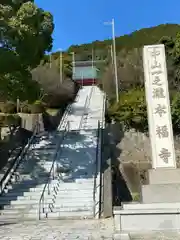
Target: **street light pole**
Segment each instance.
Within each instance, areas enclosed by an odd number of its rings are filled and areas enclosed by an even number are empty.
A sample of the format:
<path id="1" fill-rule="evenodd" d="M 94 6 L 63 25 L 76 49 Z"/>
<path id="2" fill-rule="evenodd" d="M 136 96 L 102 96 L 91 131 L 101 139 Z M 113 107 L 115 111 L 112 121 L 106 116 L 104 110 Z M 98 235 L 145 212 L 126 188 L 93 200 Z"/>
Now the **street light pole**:
<path id="1" fill-rule="evenodd" d="M 82 88 L 83 86 L 83 81 L 84 79 L 83 72 L 81 72 L 81 76 Z"/>
<path id="2" fill-rule="evenodd" d="M 111 43 L 110 48 L 111 57 L 112 65 L 114 65 L 113 50 L 113 47 Z"/>
<path id="3" fill-rule="evenodd" d="M 71 52 L 72 56 L 72 60 L 73 72 L 73 77 L 75 77 L 75 52 Z"/>
<path id="4" fill-rule="evenodd" d="M 92 47 L 92 74 L 95 74 L 94 73 L 94 49 Z M 92 76 L 93 78 L 93 85 L 95 85 L 95 76 L 94 75 Z"/>
<path id="5" fill-rule="evenodd" d="M 60 71 L 60 83 L 62 84 L 63 73 L 63 69 L 62 56 L 62 49 L 60 49 L 60 57 L 59 55 L 60 59 L 60 67 L 59 65 Z"/>
<path id="6" fill-rule="evenodd" d="M 115 26 L 114 19 L 112 19 L 112 31 L 113 43 L 114 59 L 115 76 L 116 86 L 116 101 L 119 102 L 119 95 L 118 82 L 117 67 L 116 51 L 116 47 L 115 34 Z"/>
<path id="7" fill-rule="evenodd" d="M 112 33 L 113 47 L 114 63 L 115 80 L 116 90 L 116 101 L 119 102 L 119 97 L 118 84 L 118 80 L 117 69 L 117 65 L 116 52 L 116 48 L 115 33 L 115 23 L 113 18 L 112 21 L 104 24 L 108 24 L 112 25 Z"/>
<path id="8" fill-rule="evenodd" d="M 52 55 L 50 53 L 49 58 L 49 66 L 51 69 L 52 65 Z"/>

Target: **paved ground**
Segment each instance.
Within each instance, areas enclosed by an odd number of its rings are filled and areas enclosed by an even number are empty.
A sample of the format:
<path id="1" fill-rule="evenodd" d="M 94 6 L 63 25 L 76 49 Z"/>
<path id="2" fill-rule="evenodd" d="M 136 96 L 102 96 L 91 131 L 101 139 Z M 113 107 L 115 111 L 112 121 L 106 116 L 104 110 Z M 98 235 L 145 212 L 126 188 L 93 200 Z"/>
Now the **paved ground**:
<path id="1" fill-rule="evenodd" d="M 177 233 L 173 232 L 157 232 L 155 233 L 148 233 L 140 234 L 132 235 L 130 236 L 130 240 L 180 240 L 180 233 L 176 232 Z"/>
<path id="2" fill-rule="evenodd" d="M 0 228 L 0 239 L 3 240 L 76 240 L 74 239 L 82 240 L 99 240 L 101 239 L 112 240 L 113 232 L 113 222 L 111 218 L 106 220 L 99 220 L 101 221 L 95 220 L 66 220 L 42 222 L 26 222 L 17 224 L 1 225 Z"/>
<path id="3" fill-rule="evenodd" d="M 35 222 L 31 221 L 17 224 L 12 224 L 0 225 L 0 240 L 76 240 L 74 239 L 83 240 L 113 240 L 113 219 L 104 219 L 102 220 L 66 220 L 39 222 Z M 180 240 L 180 233 L 176 232 L 154 232 L 156 233 L 150 232 L 152 233 L 134 234 L 130 234 L 130 240 Z M 118 240 L 123 240 L 127 238 L 120 238 L 120 239 Z"/>

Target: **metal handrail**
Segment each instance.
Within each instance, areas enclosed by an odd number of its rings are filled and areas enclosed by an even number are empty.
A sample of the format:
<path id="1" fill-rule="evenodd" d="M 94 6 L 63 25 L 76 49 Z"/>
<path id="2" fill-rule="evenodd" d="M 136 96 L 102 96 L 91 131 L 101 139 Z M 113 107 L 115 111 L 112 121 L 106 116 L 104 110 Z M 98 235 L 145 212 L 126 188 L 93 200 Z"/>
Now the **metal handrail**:
<path id="1" fill-rule="evenodd" d="M 101 157 L 100 152 L 101 154 L 101 149 L 98 148 L 101 148 L 101 138 L 102 136 L 101 131 L 104 126 L 103 125 L 104 119 L 105 103 L 106 96 L 104 94 L 103 98 L 103 102 L 102 117 L 101 121 L 98 121 L 98 125 L 97 140 L 96 154 L 95 167 L 94 184 L 93 190 L 93 194 L 94 210 L 93 208 L 94 214 L 94 218 L 96 214 L 96 196 L 97 182 L 96 177 L 97 179 L 98 168 L 98 164 L 100 164 L 99 168 L 100 172 L 101 170 Z M 100 177 L 100 190 L 101 188 L 102 181 L 101 179 L 101 175 Z M 99 195 L 101 200 L 101 191 L 100 191 Z M 100 203 L 99 203 L 101 206 L 101 201 L 100 199 Z M 99 205 L 99 210 L 100 210 L 100 206 Z M 99 162 L 100 160 L 100 163 Z"/>
<path id="2" fill-rule="evenodd" d="M 92 95 L 92 94 L 94 87 L 94 85 L 91 89 L 91 90 L 90 94 L 86 97 L 85 105 L 84 106 L 84 112 L 83 112 L 79 126 L 79 130 L 81 130 L 82 124 L 83 124 L 84 116 L 86 113 L 86 111 L 89 106 Z"/>
<path id="3" fill-rule="evenodd" d="M 66 108 L 66 109 L 64 113 L 59 126 L 58 129 L 59 130 L 62 128 L 66 118 L 68 116 L 72 109 L 72 103 L 70 103 Z M 77 92 L 76 99 L 75 97 L 74 102 L 76 101 L 79 96 Z"/>
<path id="4" fill-rule="evenodd" d="M 58 156 L 59 150 L 60 147 L 62 143 L 67 132 L 67 128 L 69 131 L 69 122 L 67 121 L 65 125 L 64 130 L 62 137 L 58 142 L 56 148 L 55 154 L 53 160 L 51 168 L 49 172 L 49 174 L 47 182 L 44 186 L 39 202 L 39 221 L 41 218 L 41 209 L 42 207 L 42 212 L 45 213 L 44 202 L 45 198 L 44 197 L 46 189 L 48 188 L 48 195 L 50 195 L 50 189 L 51 175 L 54 181 L 55 173 L 55 172 L 54 168 L 57 156 Z"/>
<path id="5" fill-rule="evenodd" d="M 19 166 L 21 162 L 24 158 L 24 157 L 29 149 L 29 148 L 35 137 L 39 129 L 39 123 L 37 122 L 33 129 L 33 133 L 32 136 L 28 139 L 28 143 L 24 146 L 15 158 L 6 172 L 0 182 L 0 195 L 2 194 L 5 188 L 9 182 L 12 176 Z"/>
<path id="6" fill-rule="evenodd" d="M 54 166 L 56 161 L 57 155 L 58 152 L 59 154 L 59 148 L 61 145 L 64 139 L 67 128 L 68 129 L 68 131 L 70 126 L 69 121 L 65 121 L 70 112 L 71 112 L 72 108 L 72 104 L 69 104 L 66 109 L 61 120 L 60 125 L 59 124 L 58 130 L 64 130 L 62 137 L 58 143 L 56 149 L 55 156 L 54 154 L 53 162 L 51 168 L 49 172 L 48 180 L 43 189 L 39 202 L 39 221 L 41 218 L 41 205 L 43 205 L 42 210 L 43 213 L 45 213 L 44 204 L 44 197 L 47 186 L 48 188 L 48 195 L 50 195 L 50 189 L 49 187 L 51 178 L 51 174 L 53 171 L 53 181 L 54 179 Z M 79 96 L 78 94 L 78 92 L 74 101 L 76 101 Z M 62 125 L 66 124 L 65 125 L 65 126 Z M 46 216 L 47 218 L 47 215 Z"/>
<path id="7" fill-rule="evenodd" d="M 93 210 L 94 214 L 94 218 L 96 214 L 96 185 L 97 185 L 96 181 L 98 169 L 98 165 L 99 151 L 99 145 L 100 129 L 100 123 L 98 120 L 98 124 L 97 139 L 97 143 L 96 152 L 95 167 L 94 181 L 93 192 L 93 196 L 94 208 Z"/>
<path id="8" fill-rule="evenodd" d="M 84 116 L 86 111 L 87 106 L 86 106 L 88 102 L 88 97 L 87 95 L 85 103 L 84 108 L 83 114 L 82 114 L 79 126 L 79 128 L 77 129 L 81 130 L 82 125 Z"/>

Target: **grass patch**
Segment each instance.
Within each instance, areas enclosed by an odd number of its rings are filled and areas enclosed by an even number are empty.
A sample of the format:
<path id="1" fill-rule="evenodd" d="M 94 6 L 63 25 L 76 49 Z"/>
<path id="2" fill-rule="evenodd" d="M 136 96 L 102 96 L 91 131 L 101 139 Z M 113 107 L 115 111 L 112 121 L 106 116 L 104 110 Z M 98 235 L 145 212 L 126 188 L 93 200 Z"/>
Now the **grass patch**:
<path id="1" fill-rule="evenodd" d="M 47 108 L 46 111 L 49 115 L 54 116 L 56 116 L 59 110 L 60 109 Z"/>
<path id="2" fill-rule="evenodd" d="M 141 200 L 140 193 L 136 192 L 132 193 L 132 195 L 133 201 L 138 202 L 142 201 Z"/>

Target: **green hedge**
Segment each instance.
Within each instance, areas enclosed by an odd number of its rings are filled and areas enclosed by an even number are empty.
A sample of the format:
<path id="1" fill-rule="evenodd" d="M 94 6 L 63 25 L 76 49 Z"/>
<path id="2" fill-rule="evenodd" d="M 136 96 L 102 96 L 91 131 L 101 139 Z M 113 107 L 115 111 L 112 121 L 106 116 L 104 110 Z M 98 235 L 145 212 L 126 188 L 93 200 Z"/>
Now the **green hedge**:
<path id="1" fill-rule="evenodd" d="M 16 127 L 21 125 L 21 118 L 17 115 L 0 115 L 0 127 L 3 127 L 10 126 L 8 127 L 12 126 Z"/>
<path id="2" fill-rule="evenodd" d="M 13 114 L 16 113 L 17 108 L 16 110 L 16 104 L 12 102 L 0 102 L 0 112 L 5 113 Z"/>
<path id="3" fill-rule="evenodd" d="M 134 128 L 140 131 L 147 131 L 148 129 L 148 123 L 147 114 L 146 101 L 145 92 L 143 88 L 136 88 L 130 90 L 126 92 L 121 92 L 119 95 L 119 101 L 117 104 L 114 99 L 110 101 L 110 105 L 107 114 L 107 118 L 110 118 L 115 120 L 116 121 L 121 123 L 125 128 L 125 129 Z M 176 92 L 174 92 L 170 94 L 171 104 L 171 110 L 173 127 L 175 131 L 179 133 L 180 131 L 180 93 Z"/>
<path id="4" fill-rule="evenodd" d="M 25 102 L 21 102 L 19 108 L 19 112 L 31 114 L 42 113 L 45 111 L 45 107 L 43 103 L 39 101 L 37 101 L 32 104 L 29 104 L 26 100 Z M 16 103 L 10 102 L 0 102 L 0 112 L 2 113 L 9 114 L 13 114 L 17 113 L 17 108 Z"/>

